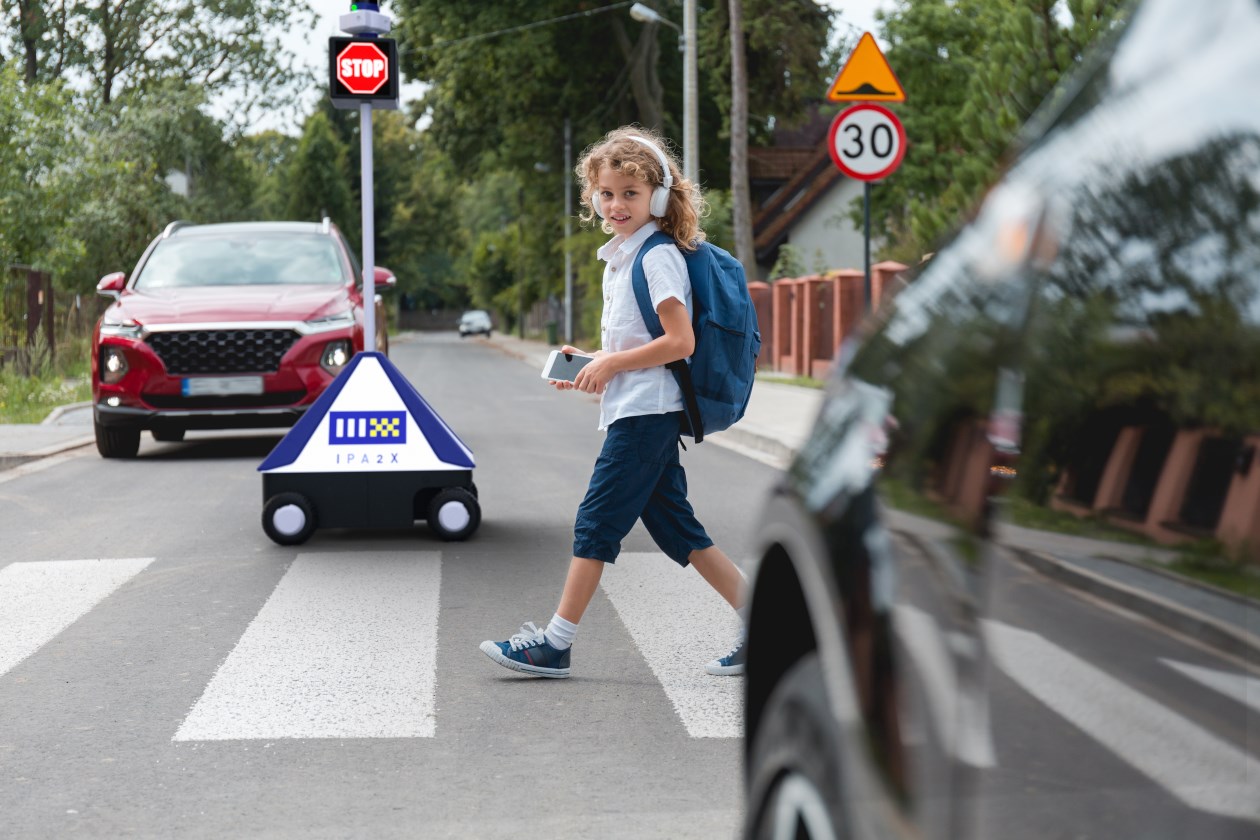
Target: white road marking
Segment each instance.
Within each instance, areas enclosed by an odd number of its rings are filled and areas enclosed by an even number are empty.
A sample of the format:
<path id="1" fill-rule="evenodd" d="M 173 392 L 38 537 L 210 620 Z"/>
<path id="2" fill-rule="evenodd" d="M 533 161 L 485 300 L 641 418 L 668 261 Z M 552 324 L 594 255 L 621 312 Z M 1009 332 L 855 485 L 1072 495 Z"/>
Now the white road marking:
<path id="1" fill-rule="evenodd" d="M 601 584 L 635 643 L 660 682 L 691 738 L 733 738 L 742 736 L 743 677 L 707 675 L 704 664 L 731 651 L 742 632 L 738 615 L 692 568 L 681 569 L 665 555 L 657 553 L 622 553 L 614 566 L 604 571 Z"/>
<path id="2" fill-rule="evenodd" d="M 129 558 L 125 559 L 93 559 L 12 563 L 0 570 L 0 675 L 4 674 L 53 638 L 151 563 L 154 558 Z"/>
<path id="3" fill-rule="evenodd" d="M 1260 761 L 1090 664 L 1036 634 L 991 621 L 985 623 L 990 645 L 998 666 L 1030 694 L 1193 808 L 1232 818 L 1260 821 Z"/>
<path id="4" fill-rule="evenodd" d="M 987 711 L 987 697 L 981 696 L 961 704 L 953 660 L 945 645 L 945 637 L 933 616 L 918 608 L 905 604 L 894 605 L 894 626 L 910 654 L 927 694 L 926 700 L 937 732 L 946 751 L 974 767 L 993 767 L 996 763 Z"/>
<path id="5" fill-rule="evenodd" d="M 1241 674 L 1217 670 L 1161 658 L 1160 661 L 1197 682 L 1248 706 L 1260 713 L 1260 679 Z"/>
<path id="6" fill-rule="evenodd" d="M 379 552 L 348 555 L 300 554 L 222 665 L 173 738 L 177 741 L 253 739 L 434 737 L 435 731 L 436 646 L 441 566 L 439 552 Z"/>

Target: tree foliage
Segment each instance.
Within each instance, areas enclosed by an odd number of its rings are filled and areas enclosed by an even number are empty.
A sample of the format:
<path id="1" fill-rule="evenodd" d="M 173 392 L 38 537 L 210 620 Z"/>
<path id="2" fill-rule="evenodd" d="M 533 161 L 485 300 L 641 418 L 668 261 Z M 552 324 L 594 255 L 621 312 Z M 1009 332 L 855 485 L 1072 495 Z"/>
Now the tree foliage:
<path id="1" fill-rule="evenodd" d="M 1122 19 L 1128 0 L 900 0 L 890 11 L 879 15 L 890 62 L 908 93 L 908 101 L 896 108 L 910 139 L 905 159 L 895 175 L 874 192 L 872 220 L 877 232 L 891 241 L 888 255 L 914 264 L 944 234 L 953 229 L 996 179 L 1020 129 L 1096 42 Z"/>
<path id="2" fill-rule="evenodd" d="M 348 170 L 347 149 L 334 132 L 325 114 L 318 110 L 306 120 L 301 138 L 288 168 L 289 189 L 286 215 L 289 219 L 301 221 L 319 221 L 327 215 L 354 241 L 359 219 L 347 174 Z"/>
<path id="3" fill-rule="evenodd" d="M 231 89 L 242 104 L 238 111 L 284 106 L 299 75 L 293 67 L 293 56 L 279 46 L 278 31 L 287 26 L 315 25 L 314 13 L 308 5 L 274 0 L 215 0 L 201 3 L 184 0 L 16 0 L 12 15 L 6 15 L 3 37 L 4 54 L 20 55 L 27 84 L 61 79 L 82 85 L 94 101 L 107 105 L 123 95 L 173 81 L 204 89 L 211 96 Z"/>

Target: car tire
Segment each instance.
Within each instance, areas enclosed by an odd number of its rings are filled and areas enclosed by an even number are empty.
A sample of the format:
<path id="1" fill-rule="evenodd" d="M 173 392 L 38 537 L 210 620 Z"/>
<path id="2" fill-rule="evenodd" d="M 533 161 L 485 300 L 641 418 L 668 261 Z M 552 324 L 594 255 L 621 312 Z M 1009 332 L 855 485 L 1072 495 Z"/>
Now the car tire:
<path id="1" fill-rule="evenodd" d="M 429 503 L 427 521 L 431 530 L 444 541 L 458 541 L 467 539 L 475 532 L 480 523 L 481 514 L 478 500 L 474 492 L 462 487 L 447 487 L 438 492 Z"/>
<path id="2" fill-rule="evenodd" d="M 317 516 L 314 507 L 306 496 L 292 491 L 276 494 L 265 502 L 262 514 L 262 527 L 267 536 L 279 545 L 289 546 L 304 543 L 317 528 Z"/>
<path id="3" fill-rule="evenodd" d="M 843 794 L 840 730 L 828 705 L 818 654 L 810 653 L 791 667 L 770 695 L 749 756 L 748 825 L 744 836 L 758 840 L 806 837 L 816 840 L 842 840 L 849 837 L 840 805 Z"/>
<path id="4" fill-rule="evenodd" d="M 160 442 L 174 443 L 183 441 L 186 431 L 185 429 L 176 427 L 168 427 L 164 428 L 156 428 L 150 431 L 154 440 Z"/>
<path id="5" fill-rule="evenodd" d="M 97 448 L 100 455 L 105 458 L 134 458 L 138 453 L 141 434 L 139 429 L 124 427 L 109 427 L 94 421 L 94 429 Z"/>

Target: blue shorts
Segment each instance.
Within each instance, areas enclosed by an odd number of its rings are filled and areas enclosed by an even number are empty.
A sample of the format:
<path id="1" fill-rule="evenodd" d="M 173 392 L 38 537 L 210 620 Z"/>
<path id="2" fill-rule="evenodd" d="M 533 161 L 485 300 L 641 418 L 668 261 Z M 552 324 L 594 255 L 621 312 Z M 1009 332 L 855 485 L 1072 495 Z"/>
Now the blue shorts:
<path id="1" fill-rule="evenodd" d="M 687 499 L 686 477 L 678 454 L 681 411 L 667 414 L 634 416 L 619 419 L 608 428 L 605 443 L 596 463 L 586 495 L 577 512 L 573 555 L 613 563 L 621 549 L 621 542 L 640 518 L 656 544 L 674 561 L 685 568 L 690 552 L 710 547 L 714 544 L 696 518 Z"/>

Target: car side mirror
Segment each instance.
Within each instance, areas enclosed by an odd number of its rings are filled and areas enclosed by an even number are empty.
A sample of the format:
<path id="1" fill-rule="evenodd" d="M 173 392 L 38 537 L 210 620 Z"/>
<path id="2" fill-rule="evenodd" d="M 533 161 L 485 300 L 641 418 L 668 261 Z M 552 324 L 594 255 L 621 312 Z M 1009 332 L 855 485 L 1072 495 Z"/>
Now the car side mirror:
<path id="1" fill-rule="evenodd" d="M 378 290 L 391 289 L 395 287 L 397 283 L 396 277 L 392 271 L 386 268 L 377 265 L 374 269 L 374 284 Z"/>
<path id="2" fill-rule="evenodd" d="M 126 274 L 123 272 L 115 272 L 103 276 L 96 286 L 97 294 L 118 300 L 126 284 Z"/>

